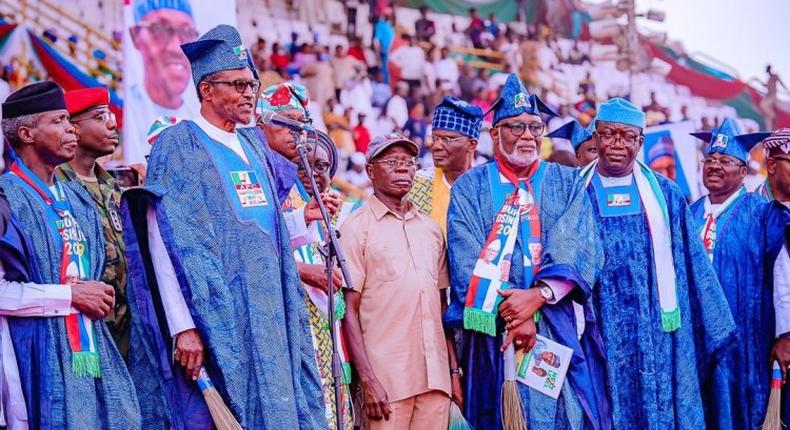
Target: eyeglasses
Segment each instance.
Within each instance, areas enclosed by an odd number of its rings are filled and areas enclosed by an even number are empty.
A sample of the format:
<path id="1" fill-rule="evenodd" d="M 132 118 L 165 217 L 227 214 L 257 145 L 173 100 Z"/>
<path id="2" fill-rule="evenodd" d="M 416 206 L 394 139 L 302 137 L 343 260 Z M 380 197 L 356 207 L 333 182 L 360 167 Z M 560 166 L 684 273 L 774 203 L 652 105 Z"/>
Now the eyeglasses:
<path id="1" fill-rule="evenodd" d="M 95 120 L 104 123 L 111 121 L 116 121 L 116 117 L 114 113 L 105 110 L 103 111 L 98 111 L 95 115 L 77 120 L 70 120 L 71 124 L 76 124 L 88 120 Z"/>
<path id="2" fill-rule="evenodd" d="M 238 93 L 244 93 L 248 87 L 255 93 L 259 90 L 261 84 L 258 80 L 239 80 L 229 81 L 217 81 L 219 80 L 211 81 L 206 81 L 207 83 L 214 84 L 223 84 L 233 86 Z"/>
<path id="3" fill-rule="evenodd" d="M 594 133 L 598 135 L 601 143 L 606 146 L 613 146 L 615 142 L 619 142 L 623 144 L 624 147 L 634 148 L 640 135 L 632 132 L 624 132 L 619 130 L 614 132 L 611 130 L 605 130 L 603 131 L 595 131 Z"/>
<path id="4" fill-rule="evenodd" d="M 312 171 L 317 174 L 322 175 L 328 173 L 331 167 L 330 163 L 323 161 L 315 161 L 311 167 Z M 300 163 L 297 169 L 299 173 L 305 173 L 304 167 Z"/>
<path id="5" fill-rule="evenodd" d="M 545 124 L 541 122 L 523 123 L 525 122 L 515 122 L 513 123 L 507 123 L 499 125 L 498 127 L 503 127 L 508 128 L 511 134 L 516 137 L 521 137 L 526 131 L 528 129 L 533 137 L 543 136 L 542 135 L 545 129 Z"/>
<path id="6" fill-rule="evenodd" d="M 414 169 L 416 166 L 416 160 L 413 158 L 408 159 L 403 161 L 392 158 L 385 158 L 387 159 L 377 160 L 373 163 L 382 164 L 388 168 L 393 170 L 400 167 L 405 167 L 409 169 Z"/>
<path id="7" fill-rule="evenodd" d="M 431 135 L 431 140 L 435 143 L 442 145 L 448 145 L 452 143 L 460 140 L 467 139 L 467 136 L 453 137 L 454 138 L 443 136 Z"/>
<path id="8" fill-rule="evenodd" d="M 147 29 L 157 42 L 162 44 L 167 43 L 176 35 L 181 43 L 186 43 L 195 41 L 199 34 L 192 26 L 184 25 L 177 27 L 164 23 L 158 22 L 153 23 L 146 23 L 138 25 L 137 27 Z"/>
<path id="9" fill-rule="evenodd" d="M 734 159 L 726 158 L 721 159 L 713 158 L 705 158 L 702 162 L 703 166 L 707 167 L 711 167 L 715 165 L 718 165 L 726 169 L 735 167 L 739 167 L 744 164 L 739 161 Z"/>

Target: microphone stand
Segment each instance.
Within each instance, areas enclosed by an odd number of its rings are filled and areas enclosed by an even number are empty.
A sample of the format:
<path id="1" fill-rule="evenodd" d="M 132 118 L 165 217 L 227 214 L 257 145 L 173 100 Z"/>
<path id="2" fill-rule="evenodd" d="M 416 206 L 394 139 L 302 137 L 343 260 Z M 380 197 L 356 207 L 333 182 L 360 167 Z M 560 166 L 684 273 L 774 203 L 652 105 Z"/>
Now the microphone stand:
<path id="1" fill-rule="evenodd" d="M 320 192 L 313 176 L 312 169 L 307 158 L 308 146 L 306 142 L 306 132 L 298 133 L 294 132 L 300 164 L 308 176 L 313 197 L 317 202 L 327 233 L 325 249 L 321 252 L 324 257 L 328 299 L 327 311 L 332 343 L 332 361 L 331 370 L 333 377 L 333 387 L 335 395 L 335 412 L 337 429 L 342 429 L 343 415 L 342 383 L 341 385 L 342 369 L 338 351 L 339 341 L 335 328 L 335 302 L 334 298 L 335 290 L 333 283 L 333 274 L 335 265 L 339 266 L 346 284 L 347 288 L 352 288 L 351 279 L 347 266 L 347 262 L 338 241 L 338 235 L 331 221 L 329 214 L 320 197 Z"/>

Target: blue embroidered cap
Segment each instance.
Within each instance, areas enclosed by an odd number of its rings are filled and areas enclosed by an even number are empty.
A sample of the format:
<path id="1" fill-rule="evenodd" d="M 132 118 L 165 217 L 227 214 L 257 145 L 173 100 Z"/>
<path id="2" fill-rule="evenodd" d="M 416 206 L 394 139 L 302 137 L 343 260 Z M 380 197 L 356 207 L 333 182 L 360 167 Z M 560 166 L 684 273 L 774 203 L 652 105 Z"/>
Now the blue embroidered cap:
<path id="1" fill-rule="evenodd" d="M 547 106 L 534 94 L 530 95 L 525 87 L 516 74 L 510 74 L 501 90 L 499 98 L 490 109 L 494 111 L 493 125 L 504 119 L 517 116 L 526 113 L 533 115 L 539 115 L 542 113 L 552 116 L 558 116 L 555 112 Z"/>
<path id="2" fill-rule="evenodd" d="M 627 100 L 620 98 L 612 98 L 599 107 L 594 123 L 601 121 L 609 122 L 633 126 L 643 129 L 645 128 L 646 115 L 642 110 Z"/>
<path id="3" fill-rule="evenodd" d="M 704 151 L 705 156 L 714 153 L 719 153 L 733 157 L 746 163 L 749 157 L 749 151 L 758 143 L 768 137 L 771 133 L 763 132 L 745 134 L 741 134 L 741 129 L 737 122 L 729 118 L 725 118 L 718 127 L 710 132 L 705 132 L 691 133 L 691 135 L 708 143 Z"/>
<path id="4" fill-rule="evenodd" d="M 194 83 L 196 87 L 205 76 L 219 71 L 251 68 L 254 78 L 259 78 L 251 61 L 251 56 L 248 51 L 243 45 L 239 33 L 234 27 L 222 24 L 213 28 L 195 41 L 181 45 L 182 50 L 190 61 Z"/>
<path id="5" fill-rule="evenodd" d="M 584 128 L 577 120 L 572 120 L 546 136 L 548 137 L 566 139 L 571 141 L 574 151 L 578 151 L 579 148 L 583 143 L 592 138 L 592 131 L 591 127 Z"/>
<path id="6" fill-rule="evenodd" d="M 481 108 L 451 96 L 445 96 L 439 105 L 435 108 L 432 125 L 432 130 L 445 130 L 459 133 L 470 138 L 479 139 L 483 116 L 483 112 Z"/>
<path id="7" fill-rule="evenodd" d="M 136 0 L 133 7 L 134 13 L 134 19 L 135 23 L 139 23 L 148 13 L 160 9 L 169 9 L 179 11 L 191 16 L 192 16 L 192 11 L 190 3 L 188 0 Z"/>

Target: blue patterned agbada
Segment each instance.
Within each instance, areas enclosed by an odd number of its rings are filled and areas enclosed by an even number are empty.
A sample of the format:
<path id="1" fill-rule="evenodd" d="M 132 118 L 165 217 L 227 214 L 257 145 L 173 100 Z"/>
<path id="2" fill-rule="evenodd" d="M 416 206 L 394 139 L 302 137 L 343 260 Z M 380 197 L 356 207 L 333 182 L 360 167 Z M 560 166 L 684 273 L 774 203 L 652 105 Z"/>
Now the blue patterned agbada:
<path id="1" fill-rule="evenodd" d="M 705 394 L 708 399 L 706 411 L 709 427 L 720 429 L 744 429 L 760 427 L 765 416 L 771 381 L 771 371 L 769 356 L 775 337 L 775 322 L 773 296 L 773 264 L 781 249 L 783 228 L 789 215 L 784 211 L 775 209 L 760 196 L 752 193 L 744 193 L 738 197 L 718 217 L 716 224 L 716 237 L 712 263 L 720 281 L 735 321 L 738 340 L 734 343 L 736 347 L 725 356 L 717 367 L 715 377 L 717 383 L 709 385 L 716 390 L 706 390 Z M 693 204 L 690 209 L 699 233 L 705 224 L 705 196 Z"/>
<path id="2" fill-rule="evenodd" d="M 602 263 L 602 253 L 592 217 L 592 210 L 576 171 L 553 163 L 546 163 L 539 204 L 543 258 L 536 280 L 552 277 L 566 279 L 579 285 L 572 293 L 557 304 L 542 306 L 543 321 L 537 324 L 538 333 L 554 340 L 574 350 L 572 362 L 559 399 L 555 400 L 524 385 L 518 384 L 526 421 L 530 430 L 559 429 L 609 429 L 611 424 L 605 390 L 605 366 L 600 334 L 588 300 Z M 492 228 L 496 211 L 493 207 L 488 169 L 487 165 L 474 168 L 460 177 L 453 185 L 448 215 L 448 247 L 451 278 L 451 301 L 444 322 L 451 328 L 463 328 L 463 311 L 472 272 L 487 236 Z M 504 322 L 498 317 L 496 337 L 464 329 L 460 360 L 466 374 L 464 415 L 476 430 L 500 429 L 501 389 L 503 381 L 503 357 L 500 351 Z M 572 300 L 584 304 L 586 329 L 580 340 L 577 336 L 576 318 Z M 514 288 L 525 289 L 522 264 L 511 265 L 510 282 Z M 512 262 L 524 261 L 519 237 L 512 255 Z"/>
<path id="3" fill-rule="evenodd" d="M 31 429 L 140 429 L 140 413 L 134 386 L 124 363 L 106 326 L 103 321 L 94 321 L 97 351 L 100 357 L 101 378 L 76 377 L 71 370 L 71 351 L 67 337 L 64 318 L 9 317 L 8 322 L 16 354 Z M 11 238 L 9 229 L 3 239 L 5 249 L 15 242 L 30 253 L 25 264 L 23 256 L 17 254 L 12 280 L 51 284 L 60 283 L 61 250 L 50 233 L 41 198 L 22 186 L 20 181 L 7 174 L 0 177 L 0 185 L 5 191 L 14 216 L 27 239 L 20 237 L 18 230 Z M 101 221 L 90 196 L 78 184 L 62 184 L 65 195 L 71 206 L 72 214 L 87 237 L 92 280 L 100 280 L 104 267 L 104 243 Z"/>
<path id="4" fill-rule="evenodd" d="M 316 429 L 326 427 L 323 398 L 314 359 L 304 297 L 282 217 L 274 200 L 275 189 L 264 152 L 252 129 L 236 129 L 252 166 L 273 205 L 270 236 L 254 219 L 241 218 L 225 184 L 228 180 L 208 144 L 223 146 L 219 142 L 207 141 L 192 121 L 183 121 L 161 133 L 151 153 L 146 189 L 125 193 L 122 208 L 126 224 L 131 226 L 126 233 L 131 271 L 129 301 L 133 314 L 139 316 L 133 323 L 130 370 L 139 394 L 144 427 L 155 429 L 214 428 L 206 407 L 195 383 L 185 380 L 183 369 L 171 364 L 170 339 L 147 249 L 145 207 L 153 203 L 165 246 L 173 263 L 183 295 L 206 349 L 206 368 L 216 387 L 243 427 L 253 429 Z"/>
<path id="5" fill-rule="evenodd" d="M 705 428 L 701 388 L 711 381 L 712 366 L 734 339 L 734 324 L 725 298 L 698 234 L 682 192 L 676 185 L 660 175 L 655 175 L 667 205 L 676 280 L 677 301 L 680 311 L 680 327 L 672 332 L 662 331 L 662 326 L 648 221 L 637 195 L 631 198 L 637 213 L 626 215 L 602 216 L 602 210 L 607 201 L 607 195 L 598 196 L 594 184 L 587 188 L 594 207 L 605 255 L 604 269 L 593 292 L 596 313 L 601 325 L 607 360 L 614 427 L 645 430 L 690 429 Z"/>

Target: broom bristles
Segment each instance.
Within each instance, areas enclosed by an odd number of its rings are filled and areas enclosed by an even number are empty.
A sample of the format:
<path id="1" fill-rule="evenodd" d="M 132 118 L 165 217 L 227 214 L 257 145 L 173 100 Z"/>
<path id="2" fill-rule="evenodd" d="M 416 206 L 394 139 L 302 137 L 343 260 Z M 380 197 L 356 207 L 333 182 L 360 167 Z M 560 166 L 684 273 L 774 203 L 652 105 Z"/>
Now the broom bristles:
<path id="1" fill-rule="evenodd" d="M 205 367 L 201 367 L 197 383 L 205 400 L 211 416 L 217 430 L 242 430 L 241 426 L 227 406 L 221 396 L 216 389 L 208 375 Z"/>
<path id="2" fill-rule="evenodd" d="M 466 420 L 463 415 L 460 409 L 455 402 L 451 402 L 450 410 L 449 429 L 447 430 L 473 430 L 473 429 Z"/>
<path id="3" fill-rule="evenodd" d="M 781 419 L 781 400 L 782 378 L 780 364 L 774 361 L 772 376 L 771 390 L 770 394 L 765 418 L 762 426 L 762 430 L 782 430 L 785 426 Z"/>
<path id="4" fill-rule="evenodd" d="M 507 380 L 503 382 L 502 391 L 502 406 L 501 410 L 503 430 L 527 430 L 527 426 L 524 419 L 521 401 L 516 381 L 512 380 Z"/>

